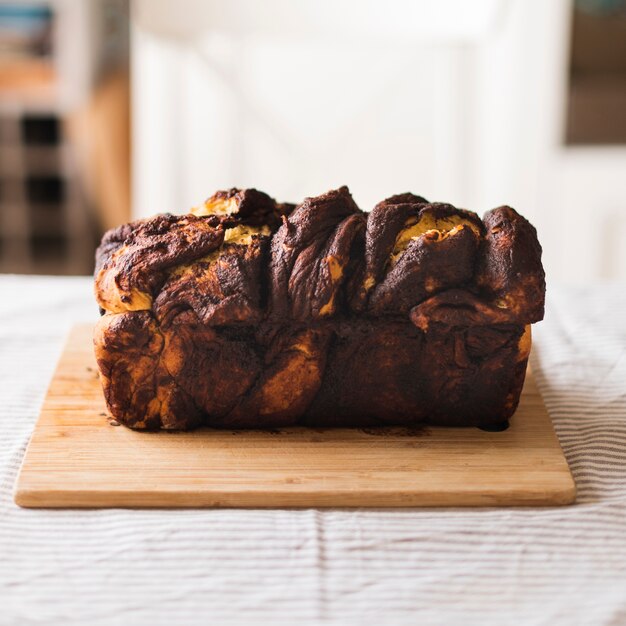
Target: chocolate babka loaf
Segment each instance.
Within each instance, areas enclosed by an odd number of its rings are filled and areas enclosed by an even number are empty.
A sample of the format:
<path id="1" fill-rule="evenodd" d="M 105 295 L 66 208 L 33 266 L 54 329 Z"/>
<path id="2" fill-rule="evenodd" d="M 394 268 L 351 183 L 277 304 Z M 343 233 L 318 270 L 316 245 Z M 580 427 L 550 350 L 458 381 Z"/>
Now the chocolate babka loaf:
<path id="1" fill-rule="evenodd" d="M 505 424 L 515 411 L 522 387 L 531 343 L 530 324 L 543 318 L 545 284 L 535 227 L 508 206 L 489 211 L 482 220 L 472 212 L 407 193 L 386 198 L 369 213 L 359 210 L 346 186 L 295 205 L 279 203 L 255 189 L 220 191 L 188 215 L 166 214 L 124 225 L 105 234 L 96 256 L 95 292 L 102 314 L 95 331 L 94 344 L 106 401 L 112 416 L 134 429 L 273 428 L 291 425 L 352 426 L 435 424 L 495 427 Z"/>

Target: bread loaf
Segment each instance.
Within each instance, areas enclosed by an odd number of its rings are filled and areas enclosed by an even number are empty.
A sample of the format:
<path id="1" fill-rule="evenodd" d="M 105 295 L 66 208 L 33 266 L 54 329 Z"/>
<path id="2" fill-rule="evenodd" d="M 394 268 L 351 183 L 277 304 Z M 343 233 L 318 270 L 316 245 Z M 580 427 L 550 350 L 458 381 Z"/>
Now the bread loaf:
<path id="1" fill-rule="evenodd" d="M 514 414 L 522 387 L 531 343 L 530 324 L 543 318 L 545 284 L 535 227 L 509 207 L 494 208 L 481 219 L 474 213 L 407 193 L 387 198 L 368 213 L 359 210 L 346 186 L 295 205 L 281 204 L 255 189 L 220 191 L 187 215 L 162 215 L 128 224 L 106 233 L 96 255 L 95 294 L 102 313 L 93 339 L 107 406 L 117 420 L 133 429 L 189 429 L 200 426 L 224 428 L 273 428 L 291 425 L 330 426 L 414 425 L 419 423 L 498 427 Z"/>

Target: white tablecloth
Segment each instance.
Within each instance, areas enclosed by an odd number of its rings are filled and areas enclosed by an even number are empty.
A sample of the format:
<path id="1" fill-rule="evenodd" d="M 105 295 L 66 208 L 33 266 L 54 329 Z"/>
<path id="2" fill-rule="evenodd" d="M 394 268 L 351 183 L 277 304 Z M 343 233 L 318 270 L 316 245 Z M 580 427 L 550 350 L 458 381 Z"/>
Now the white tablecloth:
<path id="1" fill-rule="evenodd" d="M 0 276 L 0 624 L 89 624 L 157 625 L 254 623 L 323 624 L 446 624 L 487 625 L 626 624 L 626 287 L 612 286 L 550 291 L 547 319 L 536 327 L 533 366 L 579 489 L 578 503 L 572 507 L 539 509 L 401 510 L 122 510 L 64 511 L 22 510 L 13 504 L 12 491 L 18 468 L 67 330 L 74 323 L 97 318 L 88 278 L 31 278 Z"/>

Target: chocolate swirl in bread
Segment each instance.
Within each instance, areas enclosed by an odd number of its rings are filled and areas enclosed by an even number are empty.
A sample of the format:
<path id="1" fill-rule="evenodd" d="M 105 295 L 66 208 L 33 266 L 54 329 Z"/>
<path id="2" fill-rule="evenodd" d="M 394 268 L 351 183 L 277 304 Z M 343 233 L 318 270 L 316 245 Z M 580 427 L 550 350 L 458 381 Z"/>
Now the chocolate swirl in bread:
<path id="1" fill-rule="evenodd" d="M 389 197 L 367 214 L 357 207 L 346 186 L 294 205 L 277 203 L 266 194 L 252 189 L 220 191 L 186 216 L 162 215 L 118 227 L 104 236 L 96 256 L 95 295 L 103 314 L 95 330 L 94 344 L 107 404 L 114 418 L 136 429 L 189 429 L 200 425 L 229 428 L 270 428 L 289 425 L 350 426 L 420 423 L 489 426 L 509 420 L 518 403 L 530 348 L 530 324 L 543 318 L 545 282 L 536 230 L 509 206 L 492 210 L 482 220 L 474 213 L 408 193 Z"/>

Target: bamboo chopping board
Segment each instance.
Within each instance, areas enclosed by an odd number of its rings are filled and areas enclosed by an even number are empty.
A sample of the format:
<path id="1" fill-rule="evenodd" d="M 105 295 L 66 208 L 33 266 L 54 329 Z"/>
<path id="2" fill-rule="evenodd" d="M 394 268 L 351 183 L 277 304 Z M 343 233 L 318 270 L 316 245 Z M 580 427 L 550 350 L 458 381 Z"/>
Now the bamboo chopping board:
<path id="1" fill-rule="evenodd" d="M 520 406 L 506 432 L 485 432 L 474 428 L 374 429 L 291 429 L 270 432 L 201 430 L 189 433 L 140 433 L 113 424 L 106 410 L 93 355 L 90 326 L 78 326 L 71 333 L 55 373 L 22 465 L 15 490 L 15 503 L 25 507 L 356 507 L 559 505 L 571 503 L 575 497 L 575 485 L 532 376 L 528 375 Z"/>

